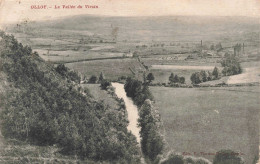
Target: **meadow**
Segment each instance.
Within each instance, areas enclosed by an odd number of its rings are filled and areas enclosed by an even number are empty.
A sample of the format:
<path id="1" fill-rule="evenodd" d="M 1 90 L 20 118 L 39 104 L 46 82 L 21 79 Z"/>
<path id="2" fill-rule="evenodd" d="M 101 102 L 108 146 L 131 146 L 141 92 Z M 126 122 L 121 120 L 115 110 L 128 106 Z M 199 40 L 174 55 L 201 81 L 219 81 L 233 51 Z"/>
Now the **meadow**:
<path id="1" fill-rule="evenodd" d="M 197 153 L 197 156 L 201 156 L 206 158 L 212 160 L 214 156 L 209 154 L 207 155 L 202 155 L 201 152 L 206 153 L 215 153 L 222 149 L 231 149 L 243 153 L 242 157 L 246 159 L 248 164 L 252 159 L 253 161 L 255 155 L 258 155 L 258 147 L 259 143 L 258 130 L 259 124 L 258 120 L 259 112 L 259 94 L 260 92 L 258 86 L 253 87 L 232 87 L 226 88 L 222 87 L 218 88 L 177 88 L 151 87 L 151 90 L 155 98 L 155 103 L 159 110 L 165 128 L 167 147 L 181 153 L 185 152 L 190 153 L 193 155 Z"/>
<path id="2" fill-rule="evenodd" d="M 140 63 L 134 58 L 126 58 L 124 59 L 109 59 L 103 60 L 87 61 L 72 63 L 67 63 L 66 66 L 75 70 L 86 76 L 88 78 L 92 75 L 100 76 L 99 75 L 102 71 L 103 73 L 107 79 L 116 80 L 119 78 L 117 77 L 126 76 L 134 76 L 134 74 L 138 74 L 138 72 L 143 70 L 144 69 Z"/>

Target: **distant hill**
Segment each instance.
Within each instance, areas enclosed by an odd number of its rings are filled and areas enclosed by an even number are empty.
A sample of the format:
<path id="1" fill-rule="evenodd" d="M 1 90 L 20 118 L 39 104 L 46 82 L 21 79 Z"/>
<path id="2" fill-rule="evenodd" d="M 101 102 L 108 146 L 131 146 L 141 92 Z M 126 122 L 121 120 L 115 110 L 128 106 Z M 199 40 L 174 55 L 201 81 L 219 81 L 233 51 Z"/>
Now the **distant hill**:
<path id="1" fill-rule="evenodd" d="M 196 16 L 170 16 L 148 17 L 114 17 L 102 16 L 80 15 L 76 16 L 66 17 L 55 20 L 36 22 L 28 22 L 25 27 L 29 29 L 28 34 L 44 34 L 45 37 L 50 35 L 55 36 L 63 35 L 63 37 L 67 35 L 77 35 L 81 36 L 88 35 L 96 35 L 105 37 L 109 37 L 112 35 L 117 35 L 117 40 L 140 41 L 192 41 L 208 40 L 211 41 L 217 40 L 224 41 L 228 38 L 238 39 L 242 41 L 248 40 L 255 31 L 259 35 L 260 24 L 257 18 L 247 17 L 218 17 Z M 8 30 L 12 32 L 15 30 L 9 27 Z"/>

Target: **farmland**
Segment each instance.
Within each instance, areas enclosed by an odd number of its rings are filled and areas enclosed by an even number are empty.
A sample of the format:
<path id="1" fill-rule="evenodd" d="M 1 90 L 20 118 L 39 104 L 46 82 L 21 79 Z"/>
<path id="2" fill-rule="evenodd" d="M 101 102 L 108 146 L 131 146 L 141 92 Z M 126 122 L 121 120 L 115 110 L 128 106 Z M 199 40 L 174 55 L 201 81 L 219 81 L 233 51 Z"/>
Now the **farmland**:
<path id="1" fill-rule="evenodd" d="M 160 112 L 166 132 L 166 140 L 169 148 L 179 152 L 197 153 L 201 156 L 200 152 L 210 153 L 214 153 L 222 149 L 230 149 L 238 151 L 245 154 L 243 158 L 252 160 L 257 153 L 259 139 L 257 126 L 258 128 L 259 100 L 259 87 L 223 88 L 202 88 L 204 89 L 194 88 L 190 89 L 184 88 L 174 88 L 152 87 L 151 89 L 155 99 L 156 104 Z M 204 155 L 205 158 L 212 159 L 213 155 Z"/>
<path id="2" fill-rule="evenodd" d="M 96 75 L 97 77 L 102 71 L 105 75 L 107 79 L 108 78 L 112 80 L 116 80 L 119 78 L 117 77 L 126 76 L 133 76 L 133 74 L 137 73 L 143 69 L 139 62 L 135 59 L 131 59 L 125 58 L 127 59 L 112 59 L 102 60 L 90 61 L 86 61 L 74 63 L 69 63 L 65 65 L 75 70 L 89 77 L 92 75 Z"/>

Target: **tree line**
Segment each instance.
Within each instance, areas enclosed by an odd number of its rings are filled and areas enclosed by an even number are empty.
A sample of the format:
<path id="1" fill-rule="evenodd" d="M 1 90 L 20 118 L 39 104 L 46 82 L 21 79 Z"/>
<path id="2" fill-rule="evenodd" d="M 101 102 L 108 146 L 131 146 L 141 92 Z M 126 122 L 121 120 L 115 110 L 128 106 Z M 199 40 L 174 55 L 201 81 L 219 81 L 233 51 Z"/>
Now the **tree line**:
<path id="1" fill-rule="evenodd" d="M 221 73 L 217 67 L 215 67 L 212 72 L 203 70 L 199 72 L 196 72 L 191 75 L 190 79 L 192 83 L 193 84 L 197 84 L 208 81 L 220 79 L 221 77 Z"/>
<path id="2" fill-rule="evenodd" d="M 149 160 L 153 162 L 157 159 L 157 156 L 162 153 L 164 147 L 163 138 L 159 132 L 159 119 L 155 116 L 154 111 L 151 100 L 153 100 L 154 99 L 149 89 L 148 84 L 147 82 L 142 83 L 141 81 L 128 77 L 124 86 L 127 96 L 132 98 L 134 102 L 139 108 L 139 115 L 138 124 L 141 128 L 140 132 L 141 140 L 141 149 L 145 157 Z"/>

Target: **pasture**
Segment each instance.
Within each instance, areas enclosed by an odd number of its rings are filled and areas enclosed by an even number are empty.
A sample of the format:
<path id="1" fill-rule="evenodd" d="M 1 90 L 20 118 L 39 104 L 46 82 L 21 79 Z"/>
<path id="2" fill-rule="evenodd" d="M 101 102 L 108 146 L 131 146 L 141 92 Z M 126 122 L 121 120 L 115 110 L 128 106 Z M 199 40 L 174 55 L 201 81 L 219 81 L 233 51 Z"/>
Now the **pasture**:
<path id="1" fill-rule="evenodd" d="M 103 72 L 105 76 L 105 78 L 113 80 L 117 80 L 119 76 L 133 76 L 144 69 L 142 65 L 136 60 L 138 59 L 130 58 L 126 58 L 124 59 L 115 59 L 99 60 L 87 61 L 72 63 L 67 63 L 66 66 L 79 72 L 84 75 L 85 75 L 89 78 L 92 75 L 100 76 L 98 75 L 102 72 Z M 142 77 L 141 74 L 140 77 Z"/>
<path id="2" fill-rule="evenodd" d="M 246 164 L 251 162 L 258 153 L 259 138 L 258 134 L 259 128 L 259 123 L 258 119 L 259 113 L 259 86 L 254 87 L 232 87 L 226 88 L 222 87 L 216 88 L 177 88 L 151 87 L 151 90 L 155 98 L 155 102 L 160 112 L 165 129 L 167 145 L 168 148 L 181 153 L 186 152 L 212 160 L 214 156 L 212 155 L 202 155 L 201 152 L 206 153 L 215 153 L 222 149 L 231 149 L 245 154 L 241 156 L 247 160 Z"/>

